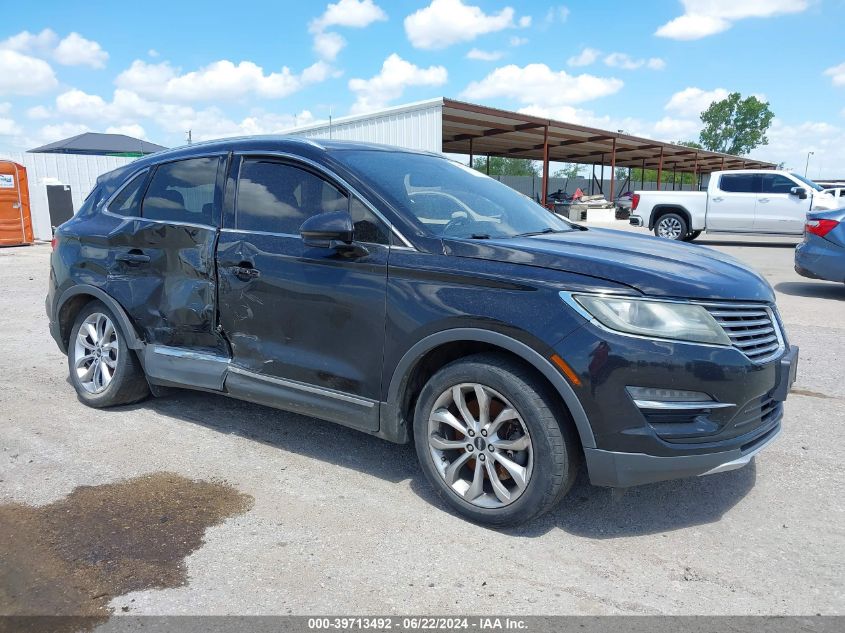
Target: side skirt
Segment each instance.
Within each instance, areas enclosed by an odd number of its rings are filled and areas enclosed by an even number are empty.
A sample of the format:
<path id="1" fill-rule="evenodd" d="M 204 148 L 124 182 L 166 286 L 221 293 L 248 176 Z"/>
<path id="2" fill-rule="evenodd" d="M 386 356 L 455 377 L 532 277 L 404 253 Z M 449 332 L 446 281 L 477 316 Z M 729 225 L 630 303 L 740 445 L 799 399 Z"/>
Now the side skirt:
<path id="1" fill-rule="evenodd" d="M 243 400 L 336 423 L 379 436 L 380 402 L 341 392 L 295 381 L 259 374 L 232 365 L 229 358 L 166 346 L 150 345 L 144 349 L 144 365 L 148 380 L 153 385 L 194 389 L 216 392 Z"/>

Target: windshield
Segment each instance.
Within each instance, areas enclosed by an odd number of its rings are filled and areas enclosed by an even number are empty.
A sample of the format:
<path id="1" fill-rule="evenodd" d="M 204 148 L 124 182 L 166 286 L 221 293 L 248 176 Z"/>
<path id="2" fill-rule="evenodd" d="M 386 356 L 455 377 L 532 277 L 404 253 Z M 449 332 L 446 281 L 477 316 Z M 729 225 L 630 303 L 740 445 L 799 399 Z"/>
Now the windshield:
<path id="1" fill-rule="evenodd" d="M 797 179 L 806 184 L 813 189 L 820 192 L 823 191 L 822 187 L 811 180 L 795 173 L 791 173 L 792 176 Z"/>
<path id="2" fill-rule="evenodd" d="M 484 239 L 576 230 L 573 226 L 527 197 L 473 169 L 441 157 L 421 154 L 365 150 L 343 150 L 335 152 L 335 157 L 372 186 L 400 211 L 429 234 L 440 237 Z"/>

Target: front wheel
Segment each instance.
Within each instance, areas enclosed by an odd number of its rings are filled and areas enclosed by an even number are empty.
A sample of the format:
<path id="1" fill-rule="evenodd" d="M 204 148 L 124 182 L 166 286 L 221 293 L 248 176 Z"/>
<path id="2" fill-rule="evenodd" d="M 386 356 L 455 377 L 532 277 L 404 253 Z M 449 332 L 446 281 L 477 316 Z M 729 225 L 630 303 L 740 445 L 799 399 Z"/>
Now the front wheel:
<path id="1" fill-rule="evenodd" d="M 687 223 L 684 217 L 676 213 L 667 213 L 659 218 L 654 228 L 654 234 L 660 238 L 678 240 L 683 240 L 689 231 Z"/>
<path id="2" fill-rule="evenodd" d="M 693 241 L 694 240 L 698 237 L 699 237 L 702 231 L 700 230 L 694 230 L 696 231 L 692 231 L 686 235 L 683 239 L 684 241 L 689 242 Z"/>
<path id="3" fill-rule="evenodd" d="M 444 367 L 428 381 L 419 396 L 414 419 L 414 435 L 418 457 L 429 482 L 449 505 L 466 518 L 479 523 L 501 526 L 525 522 L 553 507 L 572 486 L 579 457 L 576 437 L 568 420 L 561 418 L 560 407 L 544 384 L 526 368 L 504 357 L 493 354 L 480 354 L 455 361 Z"/>

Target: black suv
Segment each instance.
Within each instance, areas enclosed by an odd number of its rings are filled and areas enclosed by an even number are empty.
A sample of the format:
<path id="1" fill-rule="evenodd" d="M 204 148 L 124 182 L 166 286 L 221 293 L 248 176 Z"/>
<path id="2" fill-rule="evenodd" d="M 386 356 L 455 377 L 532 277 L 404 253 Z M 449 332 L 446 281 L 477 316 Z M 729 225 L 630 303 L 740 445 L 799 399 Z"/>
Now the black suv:
<path id="1" fill-rule="evenodd" d="M 131 403 L 174 386 L 204 390 L 329 420 L 396 442 L 414 441 L 425 475 L 452 507 L 471 520 L 500 525 L 525 521 L 551 508 L 569 489 L 582 458 L 595 485 L 624 486 L 739 468 L 780 432 L 783 403 L 795 376 L 797 349 L 788 345 L 768 283 L 736 260 L 706 248 L 569 223 L 507 187 L 443 156 L 361 143 L 258 137 L 198 144 L 145 157 L 101 177 L 79 212 L 55 232 L 47 307 L 52 335 L 68 356 L 71 380 L 83 402 L 96 408 Z"/>

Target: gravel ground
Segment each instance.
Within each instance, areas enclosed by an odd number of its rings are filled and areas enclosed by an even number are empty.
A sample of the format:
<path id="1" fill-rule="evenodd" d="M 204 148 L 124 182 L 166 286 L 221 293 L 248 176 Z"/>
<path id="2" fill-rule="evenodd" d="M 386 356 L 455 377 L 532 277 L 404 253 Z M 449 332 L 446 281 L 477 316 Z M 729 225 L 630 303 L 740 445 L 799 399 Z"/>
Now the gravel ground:
<path id="1" fill-rule="evenodd" d="M 98 412 L 79 403 L 67 379 L 66 361 L 48 334 L 43 302 L 47 283 L 49 245 L 0 250 L 0 503 L 40 506 L 62 502 L 78 485 L 99 486 L 155 474 L 226 484 L 252 500 L 246 511 L 208 525 L 204 543 L 180 561 L 186 582 L 179 587 L 143 589 L 107 597 L 114 612 L 136 614 L 423 614 L 845 614 L 843 563 L 845 559 L 845 381 L 845 286 L 801 279 L 792 271 L 793 241 L 721 238 L 699 240 L 736 256 L 762 271 L 775 287 L 790 339 L 801 347 L 798 381 L 786 405 L 784 431 L 778 441 L 742 470 L 701 478 L 646 486 L 622 492 L 590 487 L 583 473 L 559 509 L 525 527 L 499 532 L 472 525 L 448 513 L 432 494 L 416 464 L 412 449 L 316 420 L 206 394 L 183 392 L 128 407 Z"/>

